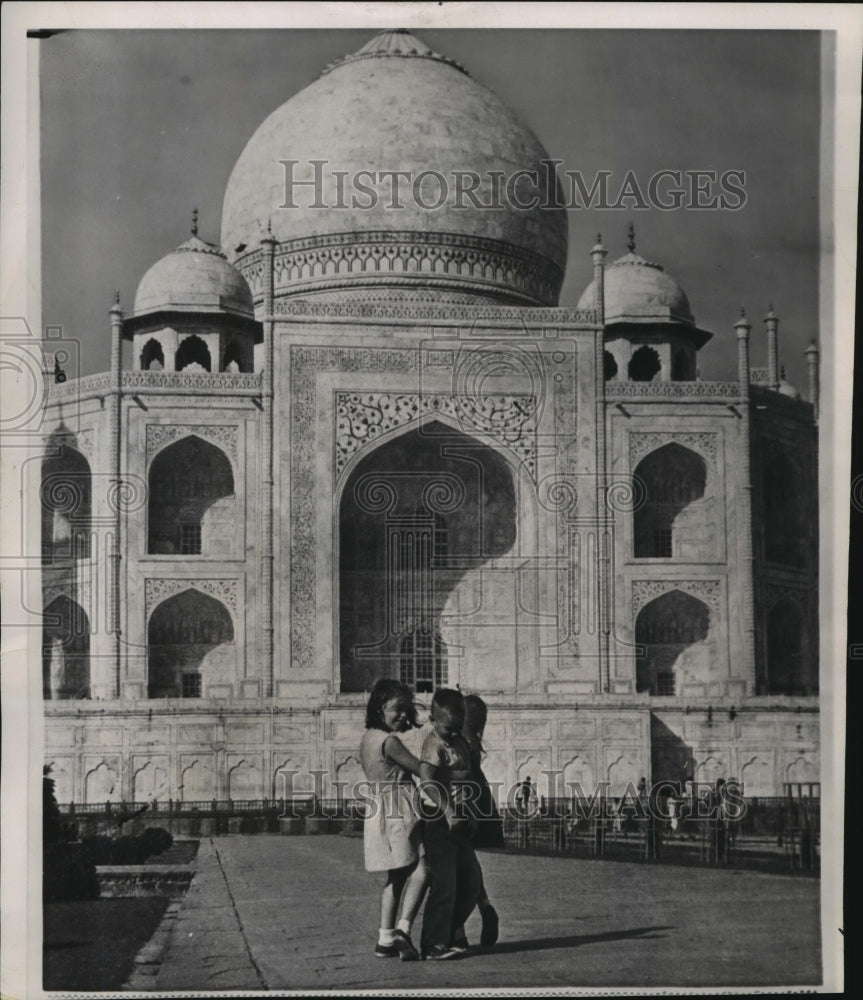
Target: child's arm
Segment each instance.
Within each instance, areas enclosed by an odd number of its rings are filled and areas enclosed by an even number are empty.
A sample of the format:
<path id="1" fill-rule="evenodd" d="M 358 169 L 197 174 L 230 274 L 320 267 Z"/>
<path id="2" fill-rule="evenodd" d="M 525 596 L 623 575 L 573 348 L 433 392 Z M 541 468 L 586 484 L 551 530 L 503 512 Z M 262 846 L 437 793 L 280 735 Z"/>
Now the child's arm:
<path id="1" fill-rule="evenodd" d="M 421 775 L 421 762 L 413 755 L 396 735 L 392 733 L 383 743 L 383 754 L 387 759 L 413 774 L 419 776 Z"/>

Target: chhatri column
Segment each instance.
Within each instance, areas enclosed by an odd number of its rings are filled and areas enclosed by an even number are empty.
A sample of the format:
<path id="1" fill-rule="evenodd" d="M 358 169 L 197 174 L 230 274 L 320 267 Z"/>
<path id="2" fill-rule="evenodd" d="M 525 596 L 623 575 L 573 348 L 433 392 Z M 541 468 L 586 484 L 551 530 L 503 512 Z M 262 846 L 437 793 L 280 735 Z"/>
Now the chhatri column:
<path id="1" fill-rule="evenodd" d="M 602 243 L 602 236 L 598 233 L 596 245 L 591 250 L 594 275 L 594 307 L 596 315 L 595 335 L 596 467 L 598 471 L 596 503 L 597 507 L 598 565 L 597 569 L 599 644 L 599 690 L 604 694 L 610 690 L 609 630 L 609 598 L 610 548 L 608 524 L 608 505 L 606 454 L 604 354 L 604 262 L 607 252 Z"/>
<path id="2" fill-rule="evenodd" d="M 121 513 L 123 489 L 122 485 L 121 460 L 122 368 L 121 352 L 123 323 L 123 313 L 120 304 L 120 292 L 116 291 L 115 301 L 110 310 L 111 336 L 111 388 L 112 402 L 110 420 L 110 430 L 113 495 L 113 542 L 111 554 L 110 625 L 113 636 L 113 656 L 114 664 L 112 694 L 113 698 L 119 698 L 121 693 L 122 646 L 121 641 L 121 534 L 122 522 Z"/>
<path id="3" fill-rule="evenodd" d="M 267 234 L 262 241 L 264 268 L 263 332 L 264 342 L 262 384 L 263 423 L 262 434 L 263 493 L 262 502 L 262 575 L 261 620 L 263 646 L 261 660 L 264 697 L 272 697 L 274 690 L 274 543 L 273 535 L 274 517 L 274 401 L 273 396 L 274 370 L 274 253 L 277 242 L 268 224 Z"/>
<path id="4" fill-rule="evenodd" d="M 738 552 L 740 557 L 740 619 L 742 627 L 742 644 L 740 660 L 740 677 L 746 681 L 748 693 L 755 693 L 755 626 L 754 603 L 754 561 L 752 509 L 750 406 L 750 375 L 749 338 L 751 327 L 746 317 L 745 311 L 741 306 L 741 315 L 735 325 L 738 349 L 738 378 L 740 385 L 739 413 L 741 422 L 736 464 L 740 478 L 740 511 L 737 539 Z"/>
<path id="5" fill-rule="evenodd" d="M 775 314 L 771 303 L 767 316 L 764 321 L 766 327 L 768 371 L 768 382 L 769 388 L 775 391 L 779 389 L 778 348 L 778 327 L 779 321 Z"/>

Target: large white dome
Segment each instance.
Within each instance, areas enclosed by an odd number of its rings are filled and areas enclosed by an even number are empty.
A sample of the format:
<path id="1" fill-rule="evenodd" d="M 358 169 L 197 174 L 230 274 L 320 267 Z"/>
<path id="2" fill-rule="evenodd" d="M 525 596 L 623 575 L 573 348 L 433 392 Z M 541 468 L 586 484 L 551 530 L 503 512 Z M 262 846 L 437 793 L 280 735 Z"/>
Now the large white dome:
<path id="1" fill-rule="evenodd" d="M 547 154 L 538 140 L 490 90 L 471 79 L 467 72 L 405 32 L 382 32 L 357 53 L 326 69 L 321 77 L 271 114 L 251 137 L 233 169 L 224 197 L 221 242 L 230 259 L 243 271 L 260 301 L 260 242 L 269 225 L 276 242 L 276 295 L 356 290 L 360 287 L 432 289 L 509 301 L 556 304 L 566 262 L 567 220 Z M 408 172 L 409 178 L 399 178 L 399 198 L 392 197 L 392 179 L 381 179 L 380 172 Z M 519 171 L 536 171 L 536 180 L 523 175 L 508 198 L 506 184 Z M 358 181 L 375 188 L 377 204 L 355 184 L 360 171 L 373 172 Z M 466 172 L 479 178 L 475 190 L 464 192 L 473 179 L 457 181 Z M 524 210 L 511 202 L 528 203 L 535 194 L 539 203 Z M 316 179 L 321 181 L 317 188 L 296 183 Z M 430 207 L 440 200 L 446 184 L 447 198 L 438 208 Z"/>

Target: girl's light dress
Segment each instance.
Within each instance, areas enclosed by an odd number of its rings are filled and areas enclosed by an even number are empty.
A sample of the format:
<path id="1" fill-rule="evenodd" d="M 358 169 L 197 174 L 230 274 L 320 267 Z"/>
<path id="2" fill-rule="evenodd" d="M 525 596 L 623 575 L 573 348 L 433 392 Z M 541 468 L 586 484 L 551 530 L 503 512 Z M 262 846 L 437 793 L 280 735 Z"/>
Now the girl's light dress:
<path id="1" fill-rule="evenodd" d="M 371 784 L 364 829 L 364 858 L 366 871 L 387 871 L 415 864 L 421 853 L 422 830 L 419 818 L 412 803 L 414 786 L 410 774 L 384 756 L 384 744 L 389 737 L 399 738 L 396 734 L 376 729 L 365 730 L 360 747 L 360 759 L 367 778 Z"/>

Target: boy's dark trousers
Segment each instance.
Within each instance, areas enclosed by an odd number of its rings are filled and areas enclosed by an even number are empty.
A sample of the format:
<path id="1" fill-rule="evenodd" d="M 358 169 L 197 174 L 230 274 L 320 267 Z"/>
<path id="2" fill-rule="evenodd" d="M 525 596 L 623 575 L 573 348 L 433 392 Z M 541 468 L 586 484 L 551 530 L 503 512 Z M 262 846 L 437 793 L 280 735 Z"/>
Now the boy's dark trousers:
<path id="1" fill-rule="evenodd" d="M 482 887 L 482 873 L 467 832 L 452 834 L 445 818 L 426 821 L 424 832 L 424 849 L 430 880 L 429 892 L 425 906 L 421 939 L 421 949 L 424 955 L 437 944 L 450 946 L 453 929 L 462 925 L 476 906 Z"/>

